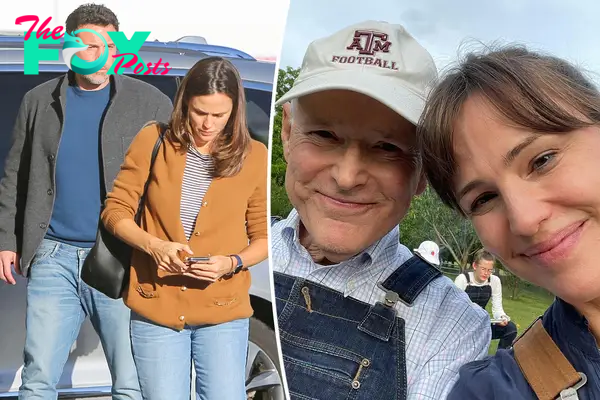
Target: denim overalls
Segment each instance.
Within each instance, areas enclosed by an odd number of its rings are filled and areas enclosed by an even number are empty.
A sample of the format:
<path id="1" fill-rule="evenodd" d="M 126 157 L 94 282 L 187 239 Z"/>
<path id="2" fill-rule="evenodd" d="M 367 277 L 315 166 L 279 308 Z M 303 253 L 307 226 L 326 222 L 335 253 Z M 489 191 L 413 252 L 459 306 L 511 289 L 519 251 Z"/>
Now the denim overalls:
<path id="1" fill-rule="evenodd" d="M 490 285 L 491 279 L 491 275 L 488 279 L 488 284 L 483 286 L 479 286 L 471 285 L 470 277 L 468 272 L 463 273 L 467 280 L 467 286 L 465 290 L 471 301 L 476 304 L 485 309 L 492 295 L 492 289 Z"/>
<path id="2" fill-rule="evenodd" d="M 441 275 L 440 271 L 417 256 L 413 256 L 378 286 L 387 293 L 383 302 L 372 305 L 347 297 L 341 293 L 307 280 L 275 272 L 274 281 L 282 351 L 289 391 L 292 399 L 336 400 L 341 399 L 370 400 L 407 399 L 407 381 L 405 351 L 405 321 L 396 315 L 395 304 L 400 301 L 410 306 L 425 287 L 434 279 Z"/>

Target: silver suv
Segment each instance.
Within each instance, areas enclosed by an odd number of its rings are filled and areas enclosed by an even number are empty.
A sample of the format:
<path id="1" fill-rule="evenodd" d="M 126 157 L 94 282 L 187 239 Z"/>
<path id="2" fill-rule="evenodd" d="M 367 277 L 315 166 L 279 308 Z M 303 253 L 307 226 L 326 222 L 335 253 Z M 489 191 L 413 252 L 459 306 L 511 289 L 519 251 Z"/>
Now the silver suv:
<path id="1" fill-rule="evenodd" d="M 258 61 L 241 51 L 224 47 L 182 42 L 147 42 L 138 53 L 142 59 L 151 62 L 161 58 L 172 68 L 167 75 L 134 75 L 132 70 L 124 70 L 124 73 L 154 85 L 172 99 L 181 80 L 188 70 L 197 60 L 212 55 L 228 57 L 237 67 L 243 80 L 247 102 L 247 114 L 249 129 L 253 137 L 268 145 L 269 127 L 275 64 Z M 252 284 L 250 291 L 252 305 L 255 313 L 250 322 L 250 337 L 246 373 L 247 394 L 249 399 L 276 400 L 284 399 L 278 354 L 274 329 L 272 300 L 269 268 L 267 260 L 251 268 Z M 22 97 L 27 91 L 44 82 L 65 73 L 68 69 L 61 59 L 54 61 L 40 61 L 39 75 L 23 75 L 23 37 L 0 36 L 0 86 L 2 94 L 2 106 L 0 112 L 0 176 L 3 172 L 4 161 L 10 146 L 12 129 Z M 15 398 L 21 383 L 20 376 L 23 360 L 26 294 L 25 278 L 19 277 L 15 286 L 0 283 L 0 398 Z M 99 339 L 90 323 L 86 320 L 73 347 L 58 386 L 61 398 L 78 398 L 110 396 L 111 379 Z"/>

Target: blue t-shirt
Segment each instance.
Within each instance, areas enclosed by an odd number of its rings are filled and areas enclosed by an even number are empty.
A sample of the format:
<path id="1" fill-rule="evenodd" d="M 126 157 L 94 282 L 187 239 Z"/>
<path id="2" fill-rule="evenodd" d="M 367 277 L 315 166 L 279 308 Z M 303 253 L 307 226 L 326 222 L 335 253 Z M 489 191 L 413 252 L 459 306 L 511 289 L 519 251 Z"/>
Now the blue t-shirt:
<path id="1" fill-rule="evenodd" d="M 100 135 L 101 125 L 110 97 L 110 84 L 98 91 L 86 91 L 73 84 L 67 88 L 65 114 L 62 134 L 56 159 L 55 174 L 55 200 L 50 225 L 45 237 L 80 247 L 92 247 L 95 241 L 101 205 L 101 159 Z"/>
<path id="2" fill-rule="evenodd" d="M 589 329 L 587 320 L 578 313 L 574 307 L 560 299 L 556 299 L 544 314 L 542 321 L 545 329 L 564 355 L 570 362 L 576 371 L 586 374 L 588 382 L 576 392 L 580 400 L 600 400 L 600 354 L 594 337 Z M 510 350 L 498 350 L 495 356 L 466 364 L 460 370 L 460 377 L 447 399 L 452 400 L 470 400 L 474 399 L 497 400 L 536 400 L 537 398 L 521 371 L 514 357 L 514 351 Z"/>

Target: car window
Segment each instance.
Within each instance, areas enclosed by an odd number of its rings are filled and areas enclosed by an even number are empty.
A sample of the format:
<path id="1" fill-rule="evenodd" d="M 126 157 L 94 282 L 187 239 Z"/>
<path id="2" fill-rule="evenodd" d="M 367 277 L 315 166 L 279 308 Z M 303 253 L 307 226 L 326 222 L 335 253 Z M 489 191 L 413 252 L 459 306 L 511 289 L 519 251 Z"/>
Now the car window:
<path id="1" fill-rule="evenodd" d="M 175 76 L 149 75 L 133 75 L 128 75 L 150 84 L 156 87 L 173 101 L 175 97 L 177 90 L 177 81 Z"/>
<path id="2" fill-rule="evenodd" d="M 262 142 L 266 145 L 268 145 L 269 126 L 270 122 L 269 115 L 271 107 L 271 92 L 245 88 L 245 93 L 247 104 L 247 122 L 250 133 L 253 138 Z M 169 96 L 173 102 L 177 89 L 177 82 L 175 77 L 171 76 L 149 75 L 131 75 L 134 77 L 155 86 L 168 96 Z"/>
<path id="3" fill-rule="evenodd" d="M 270 120 L 269 116 L 271 109 L 271 105 L 272 95 L 270 91 L 264 91 L 246 88 L 245 93 L 247 105 L 247 123 L 251 136 L 255 139 L 260 141 L 268 146 L 269 128 Z"/>
<path id="4" fill-rule="evenodd" d="M 11 145 L 12 139 L 12 132 L 18 111 L 23 97 L 29 90 L 46 81 L 64 75 L 59 72 L 41 72 L 37 75 L 25 75 L 21 72 L 2 72 L 0 76 L 0 85 L 3 89 L 2 107 L 0 107 L 0 161 L 0 177 L 4 169 L 4 161 Z M 245 89 L 247 104 L 247 115 L 248 127 L 252 137 L 268 145 L 269 124 L 270 122 L 269 115 L 271 107 L 271 92 L 252 89 Z M 147 75 L 129 75 L 155 86 L 173 100 L 177 90 L 177 81 L 175 76 Z"/>

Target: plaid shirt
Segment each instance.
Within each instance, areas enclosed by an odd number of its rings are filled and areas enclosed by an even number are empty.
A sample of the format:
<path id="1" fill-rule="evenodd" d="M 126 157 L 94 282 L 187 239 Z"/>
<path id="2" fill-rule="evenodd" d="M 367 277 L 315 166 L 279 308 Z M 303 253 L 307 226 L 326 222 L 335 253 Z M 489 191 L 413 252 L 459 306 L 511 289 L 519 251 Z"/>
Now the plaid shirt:
<path id="1" fill-rule="evenodd" d="M 491 338 L 490 321 L 487 312 L 471 302 L 466 294 L 455 286 L 451 280 L 444 276 L 434 280 L 417 298 L 411 308 L 399 302 L 395 305 L 399 316 L 405 320 L 406 353 L 408 393 L 408 399 L 444 399 L 458 378 L 458 368 L 469 361 L 483 358 L 487 353 Z M 271 261 L 274 271 L 310 280 L 366 303 L 373 304 L 384 299 L 385 292 L 377 287 L 377 283 L 382 281 L 413 255 L 409 250 L 399 243 L 399 227 L 395 228 L 381 239 L 359 254 L 346 261 L 334 265 L 324 266 L 314 263 L 307 250 L 300 245 L 298 236 L 299 214 L 293 209 L 288 218 L 274 224 L 271 231 L 272 249 Z"/>

